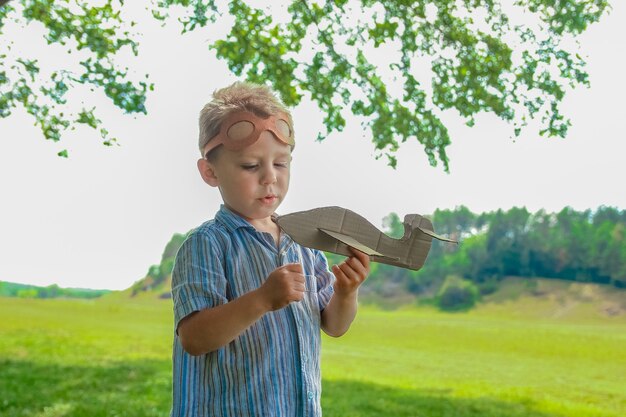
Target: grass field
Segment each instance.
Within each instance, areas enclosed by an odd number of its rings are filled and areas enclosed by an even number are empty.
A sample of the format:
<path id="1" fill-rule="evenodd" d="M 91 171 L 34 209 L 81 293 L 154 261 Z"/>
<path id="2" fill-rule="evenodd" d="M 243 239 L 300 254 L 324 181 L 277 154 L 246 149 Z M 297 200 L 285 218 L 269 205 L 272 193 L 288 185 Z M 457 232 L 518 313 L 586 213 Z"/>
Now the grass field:
<path id="1" fill-rule="evenodd" d="M 488 303 L 469 313 L 447 314 L 427 308 L 410 308 L 386 312 L 372 307 L 363 307 L 349 334 L 339 339 L 323 338 L 323 405 L 325 416 L 509 417 L 623 417 L 626 413 L 626 315 L 597 315 L 597 308 L 581 303 L 574 307 L 546 298 L 526 298 Z M 165 416 L 169 412 L 172 322 L 170 302 L 145 298 L 131 301 L 121 297 L 106 297 L 100 300 L 29 300 L 10 298 L 0 298 L 0 417 L 30 417 Z"/>

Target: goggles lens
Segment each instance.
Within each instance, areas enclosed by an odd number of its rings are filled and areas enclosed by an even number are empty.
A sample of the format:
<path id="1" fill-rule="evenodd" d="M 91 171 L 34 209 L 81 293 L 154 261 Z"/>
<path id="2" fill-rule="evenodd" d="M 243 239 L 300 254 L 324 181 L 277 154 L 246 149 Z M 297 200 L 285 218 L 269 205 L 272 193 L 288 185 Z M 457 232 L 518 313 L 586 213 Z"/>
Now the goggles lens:
<path id="1" fill-rule="evenodd" d="M 249 121 L 239 121 L 234 124 L 228 129 L 227 134 L 228 138 L 234 141 L 239 142 L 244 140 L 251 135 L 254 131 L 254 124 Z"/>
<path id="2" fill-rule="evenodd" d="M 291 129 L 287 121 L 283 119 L 277 119 L 275 124 L 277 129 L 283 136 L 287 138 L 291 138 L 292 134 Z"/>

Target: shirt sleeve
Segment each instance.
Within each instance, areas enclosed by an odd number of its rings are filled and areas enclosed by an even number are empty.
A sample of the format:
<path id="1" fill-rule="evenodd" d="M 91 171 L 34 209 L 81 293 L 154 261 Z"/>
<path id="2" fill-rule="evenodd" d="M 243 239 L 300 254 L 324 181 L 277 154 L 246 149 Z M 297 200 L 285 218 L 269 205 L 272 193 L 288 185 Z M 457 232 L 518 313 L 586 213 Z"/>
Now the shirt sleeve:
<path id="1" fill-rule="evenodd" d="M 334 285 L 335 278 L 334 274 L 330 271 L 326 257 L 322 251 L 315 250 L 315 258 L 314 269 L 317 282 L 318 302 L 320 311 L 324 310 L 328 304 L 334 292 L 333 283 Z"/>
<path id="2" fill-rule="evenodd" d="M 174 307 L 175 328 L 177 329 L 181 319 L 196 311 L 217 306 L 227 302 L 226 291 L 226 280 L 224 270 L 223 251 L 215 235 L 204 232 L 193 232 L 185 241 L 178 251 L 172 273 L 172 296 Z"/>

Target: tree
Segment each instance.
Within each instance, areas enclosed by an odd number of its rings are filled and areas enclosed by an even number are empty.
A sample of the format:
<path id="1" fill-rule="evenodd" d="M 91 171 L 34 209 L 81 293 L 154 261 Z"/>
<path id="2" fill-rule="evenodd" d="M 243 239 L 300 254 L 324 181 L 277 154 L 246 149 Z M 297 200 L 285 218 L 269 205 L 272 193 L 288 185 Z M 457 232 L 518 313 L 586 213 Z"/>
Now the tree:
<path id="1" fill-rule="evenodd" d="M 513 124 L 515 136 L 532 118 L 541 117 L 541 134 L 565 137 L 570 122 L 558 111 L 567 87 L 579 84 L 589 85 L 583 59 L 568 49 L 563 40 L 580 34 L 592 23 L 598 21 L 609 5 L 605 0 L 518 0 L 508 9 L 498 1 L 489 0 L 387 1 L 356 0 L 290 1 L 285 14 L 283 2 L 271 9 L 258 9 L 241 0 L 231 0 L 227 11 L 235 18 L 229 34 L 211 46 L 219 57 L 226 60 L 232 72 L 253 81 L 271 83 L 288 105 L 298 104 L 307 93 L 325 114 L 326 134 L 344 128 L 348 114 L 359 116 L 364 125 L 371 129 L 372 139 L 379 156 L 385 155 L 392 166 L 396 165 L 395 153 L 401 143 L 413 138 L 422 144 L 432 166 L 440 161 L 448 171 L 447 147 L 450 142 L 449 134 L 439 115 L 443 111 L 454 108 L 472 125 L 478 112 L 490 112 Z M 188 10 L 189 19 L 183 22 L 183 31 L 204 27 L 217 8 L 216 3 L 190 0 L 159 0 L 157 4 L 165 10 L 173 6 L 182 6 Z M 515 20 L 515 10 L 536 16 L 538 25 L 532 26 Z M 428 65 L 428 76 L 419 76 Z"/>
<path id="2" fill-rule="evenodd" d="M 436 209 L 432 217 L 432 221 L 436 232 L 441 234 L 448 235 L 452 238 L 457 239 L 470 235 L 475 227 L 476 219 L 474 214 L 466 207 L 462 205 L 453 210 L 445 209 Z"/>
<path id="3" fill-rule="evenodd" d="M 383 231 L 389 236 L 398 239 L 404 236 L 405 231 L 403 222 L 400 218 L 397 213 L 393 212 L 383 218 Z"/>
<path id="4" fill-rule="evenodd" d="M 235 74 L 255 82 L 270 83 L 289 106 L 297 105 L 306 94 L 323 110 L 326 130 L 317 136 L 320 140 L 333 131 L 342 131 L 349 114 L 359 117 L 364 127 L 369 129 L 378 157 L 386 156 L 393 167 L 397 164 L 395 153 L 403 142 L 414 139 L 422 144 L 431 166 L 441 162 L 448 171 L 446 148 L 451 139 L 440 115 L 453 108 L 472 126 L 478 113 L 492 113 L 512 124 L 515 136 L 533 119 L 540 118 L 542 135 L 565 137 L 570 121 L 558 110 L 568 87 L 589 84 L 584 61 L 567 43 L 600 19 L 609 6 L 607 0 L 517 0 L 508 7 L 494 0 L 433 1 L 415 2 L 392 0 L 383 2 L 366 0 L 304 1 L 281 2 L 257 8 L 241 0 L 229 0 L 227 10 L 213 1 L 191 0 L 153 0 L 153 16 L 166 22 L 171 9 L 176 9 L 184 32 L 201 29 L 214 23 L 218 16 L 232 15 L 234 22 L 228 35 L 210 46 Z M 148 84 L 125 81 L 126 73 L 115 68 L 111 59 L 121 48 L 128 46 L 136 53 L 136 45 L 118 13 L 123 0 L 109 0 L 101 7 L 86 6 L 86 0 L 68 0 L 54 3 L 50 0 L 15 0 L 0 6 L 0 31 L 3 20 L 42 22 L 48 30 L 47 41 L 90 52 L 90 58 L 80 62 L 85 71 L 80 75 L 56 70 L 38 90 L 32 86 L 39 68 L 34 61 L 19 57 L 0 68 L 0 93 L 9 97 L 0 103 L 0 115 L 6 117 L 12 107 L 19 103 L 35 116 L 47 139 L 59 140 L 61 131 L 76 123 L 100 126 L 92 110 L 83 109 L 74 119 L 59 110 L 67 90 L 79 82 L 103 89 L 126 112 L 145 112 L 144 101 Z M 520 11 L 537 18 L 531 23 L 515 21 Z M 48 107 L 39 100 L 43 95 L 53 103 Z"/>
<path id="5" fill-rule="evenodd" d="M 452 275 L 447 277 L 439 291 L 436 298 L 436 304 L 440 309 L 448 311 L 458 311 L 471 309 L 476 303 L 479 297 L 479 290 L 472 282 L 464 280 L 457 276 Z"/>
<path id="6" fill-rule="evenodd" d="M 21 51 L 12 48 L 14 41 L 4 39 L 0 44 L 0 118 L 8 117 L 17 106 L 21 106 L 33 117 L 47 140 L 59 141 L 66 129 L 73 129 L 78 125 L 86 125 L 98 130 L 105 145 L 110 146 L 116 142 L 98 118 L 95 107 L 68 101 L 69 92 L 81 86 L 94 90 L 102 90 L 119 108 L 128 113 L 146 113 L 145 103 L 146 92 L 154 87 L 143 81 L 134 82 L 129 80 L 128 68 L 122 70 L 115 65 L 116 55 L 128 47 L 136 57 L 138 53 L 138 46 L 130 29 L 136 23 L 123 21 L 120 11 L 124 0 L 108 0 L 102 5 L 91 5 L 85 0 L 66 0 L 62 1 L 44 0 L 0 0 L 0 37 L 7 23 L 22 26 L 26 32 L 40 23 L 43 27 L 47 43 L 59 46 L 53 52 L 64 53 L 63 66 L 44 66 L 36 59 L 21 55 Z M 68 153 L 65 149 L 59 152 L 59 156 L 67 157 Z"/>

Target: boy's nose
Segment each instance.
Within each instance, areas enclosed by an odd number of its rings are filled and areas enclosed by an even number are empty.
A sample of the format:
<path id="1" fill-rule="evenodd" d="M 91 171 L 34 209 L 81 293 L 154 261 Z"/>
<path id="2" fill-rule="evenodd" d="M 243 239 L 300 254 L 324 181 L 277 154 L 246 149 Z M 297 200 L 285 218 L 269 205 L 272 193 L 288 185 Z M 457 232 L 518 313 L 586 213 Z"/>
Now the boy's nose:
<path id="1" fill-rule="evenodd" d="M 276 172 L 274 168 L 272 167 L 268 167 L 268 168 L 264 170 L 261 180 L 263 184 L 271 184 L 276 182 L 277 180 Z"/>

